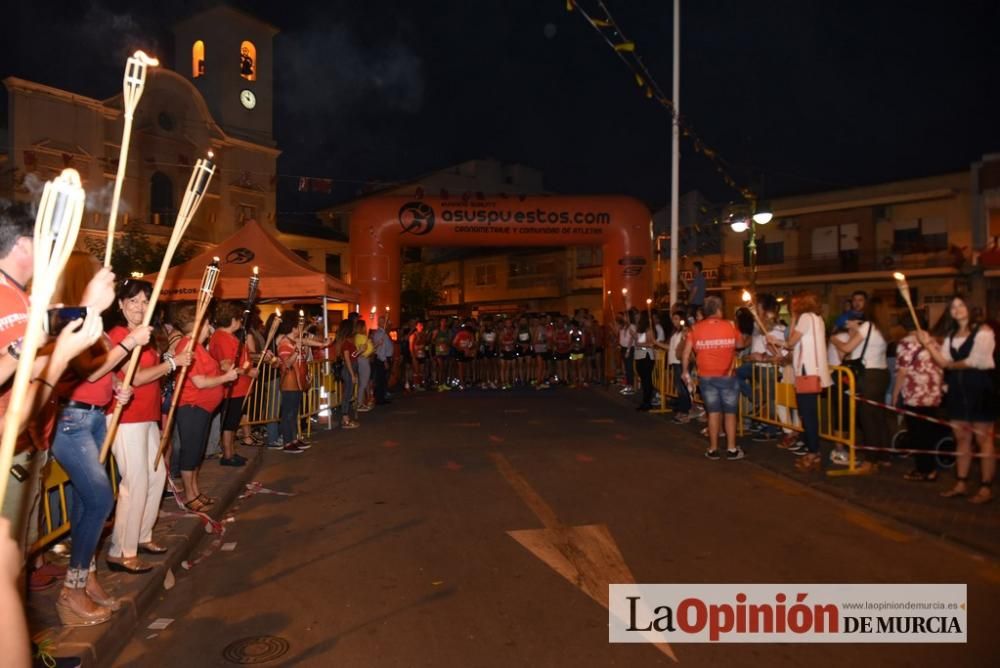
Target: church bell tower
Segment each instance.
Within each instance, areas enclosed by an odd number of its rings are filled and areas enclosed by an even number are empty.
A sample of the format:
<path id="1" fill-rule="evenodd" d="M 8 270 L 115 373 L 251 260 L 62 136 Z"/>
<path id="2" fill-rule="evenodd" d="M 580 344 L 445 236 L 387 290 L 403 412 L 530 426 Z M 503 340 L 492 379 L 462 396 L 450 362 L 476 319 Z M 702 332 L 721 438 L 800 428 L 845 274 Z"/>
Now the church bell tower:
<path id="1" fill-rule="evenodd" d="M 273 84 L 274 62 L 273 40 L 278 31 L 275 27 L 244 12 L 225 5 L 219 5 L 177 23 L 174 28 L 175 44 L 175 70 L 193 83 L 204 97 L 214 118 L 227 135 L 273 148 Z"/>

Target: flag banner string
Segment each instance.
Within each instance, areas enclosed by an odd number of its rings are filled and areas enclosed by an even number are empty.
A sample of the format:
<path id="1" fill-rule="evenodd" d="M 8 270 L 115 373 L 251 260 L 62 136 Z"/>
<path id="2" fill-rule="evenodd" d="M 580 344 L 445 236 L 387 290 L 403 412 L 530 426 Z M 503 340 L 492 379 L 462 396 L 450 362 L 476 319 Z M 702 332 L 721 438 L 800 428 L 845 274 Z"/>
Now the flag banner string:
<path id="1" fill-rule="evenodd" d="M 566 10 L 570 12 L 576 10 L 601 37 L 617 56 L 629 69 L 637 86 L 643 95 L 661 106 L 668 112 L 684 137 L 689 139 L 695 151 L 709 160 L 725 184 L 738 192 L 747 201 L 757 200 L 757 194 L 749 187 L 739 185 L 733 177 L 728 162 L 721 157 L 718 152 L 704 141 L 685 117 L 677 113 L 674 103 L 663 91 L 638 53 L 635 41 L 628 39 L 602 0 L 596 0 L 596 4 L 606 18 L 598 19 L 582 5 L 581 0 L 566 0 Z"/>

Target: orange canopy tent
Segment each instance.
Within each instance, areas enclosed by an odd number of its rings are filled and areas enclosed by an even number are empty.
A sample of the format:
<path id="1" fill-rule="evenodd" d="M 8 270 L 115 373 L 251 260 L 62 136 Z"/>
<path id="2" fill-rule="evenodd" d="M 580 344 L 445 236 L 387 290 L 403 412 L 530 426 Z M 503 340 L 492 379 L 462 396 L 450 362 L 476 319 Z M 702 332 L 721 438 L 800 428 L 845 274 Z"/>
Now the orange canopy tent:
<path id="1" fill-rule="evenodd" d="M 273 235 L 256 221 L 250 220 L 233 235 L 189 261 L 169 269 L 159 298 L 163 301 L 177 301 L 194 300 L 200 287 L 205 267 L 217 256 L 221 261 L 221 272 L 215 292 L 217 299 L 246 300 L 249 279 L 255 266 L 259 267 L 259 301 L 323 301 L 327 299 L 357 304 L 359 295 L 355 288 L 311 266 L 303 259 L 283 246 Z M 155 281 L 157 276 L 153 275 L 145 279 Z"/>

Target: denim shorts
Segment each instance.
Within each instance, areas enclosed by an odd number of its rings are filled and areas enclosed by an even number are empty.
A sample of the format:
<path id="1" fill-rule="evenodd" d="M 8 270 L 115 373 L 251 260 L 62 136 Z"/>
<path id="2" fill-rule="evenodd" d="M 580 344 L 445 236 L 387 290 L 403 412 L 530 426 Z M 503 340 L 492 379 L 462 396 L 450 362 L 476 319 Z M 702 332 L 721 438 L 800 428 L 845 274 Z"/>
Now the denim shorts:
<path id="1" fill-rule="evenodd" d="M 699 377 L 699 389 L 705 405 L 706 412 L 713 413 L 738 414 L 739 380 L 734 376 L 729 377 Z"/>

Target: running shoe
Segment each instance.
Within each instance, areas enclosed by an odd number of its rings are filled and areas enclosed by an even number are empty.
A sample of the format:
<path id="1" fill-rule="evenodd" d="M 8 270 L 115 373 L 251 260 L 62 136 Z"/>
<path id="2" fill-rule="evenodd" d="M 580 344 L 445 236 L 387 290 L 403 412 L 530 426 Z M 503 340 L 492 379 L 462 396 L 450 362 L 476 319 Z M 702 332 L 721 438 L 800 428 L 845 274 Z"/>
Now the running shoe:
<path id="1" fill-rule="evenodd" d="M 717 450 L 706 450 L 704 455 L 707 459 L 712 460 L 719 460 L 720 456 Z"/>
<path id="2" fill-rule="evenodd" d="M 808 448 L 804 443 L 800 443 L 793 447 L 788 450 L 791 453 L 797 457 L 800 457 L 805 455 L 810 454 Z"/>
<path id="3" fill-rule="evenodd" d="M 830 462 L 835 465 L 846 466 L 850 465 L 848 451 L 835 449 L 830 454 Z"/>
<path id="4" fill-rule="evenodd" d="M 739 446 L 734 450 L 727 450 L 727 457 L 726 457 L 728 461 L 735 461 L 743 459 L 745 455 L 744 451 Z"/>
<path id="5" fill-rule="evenodd" d="M 303 439 L 300 439 L 292 443 L 302 450 L 307 450 L 313 447 L 311 443 Z"/>
<path id="6" fill-rule="evenodd" d="M 690 421 L 690 417 L 686 414 L 677 414 L 670 420 L 676 424 L 686 424 Z"/>
<path id="7" fill-rule="evenodd" d="M 274 442 L 272 443 L 268 443 L 266 447 L 271 450 L 279 450 L 283 449 L 284 445 L 280 442 Z"/>
<path id="8" fill-rule="evenodd" d="M 286 446 L 282 447 L 282 452 L 293 454 L 301 454 L 305 451 L 300 448 L 293 442 Z"/>

